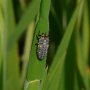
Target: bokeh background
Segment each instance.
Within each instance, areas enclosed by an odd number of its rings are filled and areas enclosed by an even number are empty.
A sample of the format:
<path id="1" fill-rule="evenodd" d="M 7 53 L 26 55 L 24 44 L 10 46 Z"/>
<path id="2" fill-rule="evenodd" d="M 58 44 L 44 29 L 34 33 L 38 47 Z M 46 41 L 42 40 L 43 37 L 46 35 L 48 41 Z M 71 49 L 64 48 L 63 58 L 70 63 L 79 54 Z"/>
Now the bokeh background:
<path id="1" fill-rule="evenodd" d="M 71 28 L 69 29 L 73 29 L 73 30 L 68 47 L 66 49 L 67 55 L 66 53 L 65 59 L 62 71 L 59 66 L 56 72 L 58 76 L 56 74 L 56 77 L 52 76 L 54 78 L 59 77 L 53 81 L 52 79 L 50 83 L 45 85 L 44 89 L 41 90 L 89 90 L 90 88 L 90 0 L 51 0 L 50 10 L 49 15 L 49 20 L 48 18 L 49 24 L 49 33 L 50 43 L 46 61 L 46 66 L 48 66 L 47 77 L 50 69 L 51 70 L 50 68 L 52 68 L 52 64 L 57 54 L 58 49 L 61 53 L 64 50 L 60 51 L 59 47 L 61 43 L 63 40 L 65 34 L 68 29 L 67 28 L 69 25 L 71 19 L 73 19 L 73 15 L 78 5 L 84 1 L 82 9 L 78 12 L 78 16 L 74 26 L 72 27 L 73 24 L 71 24 Z M 8 46 L 9 38 L 10 35 L 11 37 L 12 29 L 18 25 L 20 21 L 22 22 L 21 28 L 27 22 L 22 21 L 21 20 L 28 8 L 32 3 L 33 0 L 8 0 L 6 1 L 0 0 L 0 90 L 23 90 L 23 89 L 25 85 L 24 83 L 26 79 L 27 73 L 27 67 L 30 55 L 30 52 L 35 31 L 34 31 L 36 27 L 35 25 L 37 21 L 37 17 L 34 17 L 34 18 L 30 24 L 25 28 L 19 36 L 15 33 L 17 35 L 18 39 L 16 41 L 11 49 L 9 47 L 12 46 L 11 43 L 8 48 Z M 38 89 L 33 88 L 31 89 L 24 89 L 27 90 L 40 90 Z M 16 37 L 12 36 L 11 40 L 14 41 L 12 40 Z M 60 59 L 57 59 L 57 63 L 59 63 Z M 53 87 L 54 83 L 55 85 L 57 84 L 58 86 Z M 57 73 L 58 71 L 62 73 Z M 48 82 L 48 78 L 46 82 L 47 83 Z M 57 79 L 59 80 L 57 83 Z M 32 12 L 31 15 L 33 15 Z M 8 29 L 8 30 L 5 29 L 9 28 Z M 30 35 L 27 34 L 30 33 Z M 50 85 L 50 86 L 47 85 L 51 84 Z M 38 12 L 37 15 L 38 17 Z M 56 67 L 58 66 L 53 66 Z M 54 88 L 57 87 L 59 88 Z"/>

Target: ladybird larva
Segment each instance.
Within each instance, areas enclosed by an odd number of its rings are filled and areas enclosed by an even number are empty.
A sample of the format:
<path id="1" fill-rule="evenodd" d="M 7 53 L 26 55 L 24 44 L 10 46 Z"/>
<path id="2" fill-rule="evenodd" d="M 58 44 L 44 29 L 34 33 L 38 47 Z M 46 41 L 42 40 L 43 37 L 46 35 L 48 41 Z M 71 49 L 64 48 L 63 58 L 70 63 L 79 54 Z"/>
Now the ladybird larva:
<path id="1" fill-rule="evenodd" d="M 45 59 L 44 58 L 47 54 L 47 53 L 49 46 L 49 36 L 45 36 L 47 35 L 44 33 L 42 33 L 38 39 L 37 48 L 37 56 L 39 60 Z"/>

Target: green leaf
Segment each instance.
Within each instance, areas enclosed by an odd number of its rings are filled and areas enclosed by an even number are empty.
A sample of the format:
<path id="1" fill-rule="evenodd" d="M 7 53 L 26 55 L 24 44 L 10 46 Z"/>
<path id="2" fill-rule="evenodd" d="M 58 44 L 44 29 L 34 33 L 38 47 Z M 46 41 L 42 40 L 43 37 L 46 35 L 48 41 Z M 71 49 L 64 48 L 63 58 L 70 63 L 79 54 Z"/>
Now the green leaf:
<path id="1" fill-rule="evenodd" d="M 19 64 L 18 60 L 19 62 L 17 51 L 17 47 L 15 42 L 14 47 L 14 48 L 9 51 L 7 50 L 8 38 L 10 34 L 11 34 L 15 27 L 15 23 L 14 16 L 13 7 L 12 0 L 7 0 L 4 7 L 4 16 L 5 14 L 4 21 L 5 22 L 4 25 L 5 27 L 2 34 L 3 36 L 3 41 L 2 46 L 3 44 L 3 51 L 1 52 L 5 53 L 3 55 L 3 90 L 20 90 L 20 87 L 19 82 L 20 84 L 19 80 L 20 82 L 19 77 Z"/>
<path id="2" fill-rule="evenodd" d="M 22 34 L 30 23 L 34 20 L 36 15 L 37 15 L 39 9 L 40 3 L 41 0 L 33 0 L 30 4 L 25 13 L 22 17 L 20 21 L 16 27 L 15 28 L 13 32 L 13 34 L 12 32 L 9 38 L 8 49 L 9 50 L 10 50 L 18 39 L 19 39 Z"/>
<path id="3" fill-rule="evenodd" d="M 75 72 L 74 83 L 74 90 L 81 90 L 79 88 L 78 79 L 77 72 Z"/>
<path id="4" fill-rule="evenodd" d="M 37 38 L 38 34 L 42 35 L 42 33 L 45 33 L 47 36 L 49 32 L 49 23 L 48 19 L 50 6 L 50 0 L 42 0 L 41 3 L 40 8 L 39 19 L 37 23 L 35 33 L 32 44 L 32 48 L 31 49 L 29 61 L 27 74 L 27 78 L 26 78 L 28 81 L 41 80 L 41 83 L 44 78 L 44 74 L 46 73 L 45 66 L 46 68 L 46 57 L 47 59 L 46 55 L 45 58 L 41 60 L 39 60 L 39 58 L 37 56 L 37 46 L 35 44 L 39 43 L 38 42 Z M 40 87 L 42 86 L 41 84 Z M 31 89 L 33 90 L 33 88 Z"/>
<path id="5" fill-rule="evenodd" d="M 25 82 L 27 68 L 28 63 L 29 59 L 29 55 L 31 50 L 31 48 L 33 37 L 35 24 L 35 21 L 34 21 L 29 25 L 26 35 L 25 43 L 24 52 L 22 56 L 22 59 L 23 63 L 22 67 L 21 80 L 21 86 L 23 86 L 24 80 Z"/>
<path id="6" fill-rule="evenodd" d="M 89 50 L 88 52 L 89 44 L 89 24 L 88 26 L 89 23 L 88 18 L 88 14 L 87 9 L 86 2 L 85 0 L 84 11 L 83 22 L 83 26 L 82 26 L 84 30 L 83 31 L 83 38 L 84 39 L 81 40 L 80 29 L 80 25 L 81 19 L 80 21 L 82 13 L 81 15 L 79 15 L 79 16 L 76 28 L 76 44 L 77 58 L 77 63 L 78 69 L 82 78 L 82 80 L 84 84 L 83 86 L 83 83 L 80 87 L 84 88 L 88 90 L 89 90 L 89 86 L 88 88 L 89 84 L 88 86 L 89 83 L 87 70 L 88 62 L 88 54 Z M 83 40 L 83 42 L 81 42 L 81 41 Z M 80 11 L 82 12 L 82 10 Z M 80 12 L 78 13 L 80 14 Z"/>
<path id="7" fill-rule="evenodd" d="M 76 40 L 75 37 L 75 32 L 74 30 L 70 41 L 70 43 L 67 51 L 67 55 L 65 61 L 65 66 L 64 64 L 65 68 L 65 71 L 64 69 L 65 75 L 64 79 L 65 77 L 65 87 L 64 85 L 65 89 L 66 90 L 74 90 L 74 83 L 77 78 L 75 76 L 76 73 L 75 73 L 77 69 L 76 68 L 77 64 L 76 66 L 76 54 L 75 41 Z M 61 83 L 60 82 L 60 84 L 61 84 Z"/>
<path id="8" fill-rule="evenodd" d="M 41 90 L 40 85 L 40 81 L 38 80 L 33 80 L 35 81 L 27 82 L 25 84 L 24 90 Z"/>
<path id="9" fill-rule="evenodd" d="M 83 54 L 84 52 L 83 56 L 84 54 L 84 58 L 86 62 L 87 63 L 88 63 L 88 59 L 89 55 L 88 57 L 89 53 L 88 55 L 89 49 L 89 38 L 90 34 L 89 30 L 90 32 L 89 20 L 89 16 L 88 5 L 87 0 L 85 2 L 84 9 L 83 18 L 83 22 L 82 27 L 83 25 L 83 31 L 82 29 L 83 33 L 82 41 L 83 39 L 82 43 L 83 47 Z"/>
<path id="10" fill-rule="evenodd" d="M 52 90 L 52 89 L 54 85 L 54 90 L 58 90 L 58 85 L 59 87 L 58 82 L 60 81 L 61 77 L 59 77 L 63 75 L 61 75 L 62 73 L 62 72 L 64 64 L 67 51 L 67 49 L 69 45 L 70 40 L 72 35 L 72 33 L 74 29 L 78 15 L 78 13 L 80 10 L 81 5 L 83 5 L 83 2 L 81 2 L 76 8 L 74 12 L 70 22 L 66 30 L 66 32 L 58 48 L 58 50 L 56 54 L 52 64 L 48 73 L 48 78 L 47 76 L 48 83 L 47 81 L 45 90 Z M 58 80 L 57 78 L 58 76 Z"/>
<path id="11" fill-rule="evenodd" d="M 45 33 L 48 35 L 49 30 L 49 26 L 48 21 L 48 15 L 49 14 L 44 14 L 47 15 L 47 16 L 43 17 L 45 16 L 40 16 L 42 15 L 45 15 L 43 14 L 42 13 L 42 12 L 39 13 L 40 15 L 37 25 L 36 26 L 36 30 L 33 40 L 32 47 L 29 60 L 28 70 L 27 75 L 27 79 L 32 81 L 33 80 L 37 79 L 42 80 L 44 72 L 45 72 L 46 60 L 46 58 L 44 58 L 44 59 L 40 61 L 37 57 L 37 53 L 36 55 L 37 50 L 37 46 L 34 44 L 38 43 L 37 37 L 40 30 L 40 34 Z M 49 12 L 50 4 L 50 0 L 47 0 L 46 2 L 43 0 L 42 1 L 40 9 L 42 8 L 42 10 L 40 11 L 44 11 L 43 10 L 45 11 L 45 6 L 47 5 L 48 9 L 47 7 L 46 10 L 47 12 L 45 13 L 48 13 Z M 49 2 L 49 6 L 48 4 Z"/>
<path id="12" fill-rule="evenodd" d="M 2 59 L 1 61 L 2 55 L 2 34 L 4 27 L 3 15 L 1 7 L 0 8 L 0 67 L 1 65 Z"/>
<path id="13" fill-rule="evenodd" d="M 2 81 L 3 75 L 2 69 L 3 71 L 2 66 L 3 68 L 3 62 L 2 64 L 3 60 L 3 51 L 2 47 L 4 46 L 2 45 L 3 39 L 3 35 L 2 37 L 4 28 L 4 22 L 2 10 L 1 5 L 1 0 L 0 3 L 0 90 L 2 90 L 2 86 L 3 80 Z"/>

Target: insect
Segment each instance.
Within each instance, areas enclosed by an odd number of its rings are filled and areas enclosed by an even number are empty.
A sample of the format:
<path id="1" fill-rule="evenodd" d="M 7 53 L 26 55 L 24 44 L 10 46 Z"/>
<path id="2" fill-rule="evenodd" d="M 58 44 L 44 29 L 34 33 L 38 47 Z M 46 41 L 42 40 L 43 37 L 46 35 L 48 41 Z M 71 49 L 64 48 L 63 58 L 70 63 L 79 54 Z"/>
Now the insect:
<path id="1" fill-rule="evenodd" d="M 44 58 L 47 54 L 47 53 L 49 46 L 49 35 L 48 37 L 45 33 L 41 33 L 43 34 L 39 35 L 38 39 L 37 48 L 37 56 L 39 60 L 45 59 Z"/>

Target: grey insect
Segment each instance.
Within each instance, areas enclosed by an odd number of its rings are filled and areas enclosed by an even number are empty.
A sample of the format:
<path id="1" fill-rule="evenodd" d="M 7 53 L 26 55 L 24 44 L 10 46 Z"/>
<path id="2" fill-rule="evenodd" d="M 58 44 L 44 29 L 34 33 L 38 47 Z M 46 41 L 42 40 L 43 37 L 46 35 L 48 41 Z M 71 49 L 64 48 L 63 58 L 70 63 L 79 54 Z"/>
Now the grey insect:
<path id="1" fill-rule="evenodd" d="M 37 56 L 39 60 L 45 59 L 44 58 L 47 54 L 47 53 L 49 46 L 49 35 L 48 37 L 45 33 L 41 33 L 43 34 L 39 35 L 38 39 L 37 48 Z"/>

